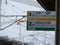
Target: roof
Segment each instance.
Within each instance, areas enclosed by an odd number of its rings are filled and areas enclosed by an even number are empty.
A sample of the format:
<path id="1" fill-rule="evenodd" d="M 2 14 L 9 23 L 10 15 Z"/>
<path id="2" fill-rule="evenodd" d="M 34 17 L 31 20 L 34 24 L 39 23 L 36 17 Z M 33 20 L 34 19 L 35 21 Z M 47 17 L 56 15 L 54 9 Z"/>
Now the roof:
<path id="1" fill-rule="evenodd" d="M 37 0 L 39 4 L 41 4 L 44 9 L 47 10 L 51 11 L 55 11 L 55 1 L 57 0 Z"/>
<path id="2" fill-rule="evenodd" d="M 32 6 L 39 7 L 40 9 L 41 5 L 38 5 L 40 4 L 36 1 L 30 0 L 11 0 L 13 1 L 25 4 Z"/>

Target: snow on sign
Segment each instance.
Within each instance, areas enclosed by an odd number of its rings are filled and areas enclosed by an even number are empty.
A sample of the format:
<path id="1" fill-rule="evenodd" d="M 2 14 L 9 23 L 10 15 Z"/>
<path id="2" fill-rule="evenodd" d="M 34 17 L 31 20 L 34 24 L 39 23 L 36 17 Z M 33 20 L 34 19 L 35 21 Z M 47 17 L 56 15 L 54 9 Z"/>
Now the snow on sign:
<path id="1" fill-rule="evenodd" d="M 31 31 L 35 30 L 39 31 L 37 30 L 44 31 L 55 31 L 56 27 L 56 12 L 54 11 L 28 11 L 27 14 L 27 30 L 33 30 Z"/>

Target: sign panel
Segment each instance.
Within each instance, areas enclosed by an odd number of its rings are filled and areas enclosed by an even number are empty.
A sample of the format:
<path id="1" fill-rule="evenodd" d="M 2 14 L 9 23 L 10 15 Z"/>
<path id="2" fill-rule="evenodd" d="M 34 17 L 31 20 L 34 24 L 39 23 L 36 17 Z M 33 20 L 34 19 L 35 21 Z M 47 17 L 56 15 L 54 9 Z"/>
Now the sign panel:
<path id="1" fill-rule="evenodd" d="M 56 12 L 54 11 L 28 11 L 27 14 L 27 30 L 35 30 L 48 31 L 54 31 L 56 28 Z"/>

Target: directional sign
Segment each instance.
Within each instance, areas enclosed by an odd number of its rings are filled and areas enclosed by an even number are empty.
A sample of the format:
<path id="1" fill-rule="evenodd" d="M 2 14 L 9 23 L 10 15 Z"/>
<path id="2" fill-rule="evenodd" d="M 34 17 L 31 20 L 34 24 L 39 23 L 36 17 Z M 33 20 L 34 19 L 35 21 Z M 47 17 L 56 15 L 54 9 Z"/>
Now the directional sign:
<path id="1" fill-rule="evenodd" d="M 34 30 L 47 31 L 54 31 L 56 28 L 56 12 L 54 11 L 28 11 L 27 14 L 27 30 Z"/>

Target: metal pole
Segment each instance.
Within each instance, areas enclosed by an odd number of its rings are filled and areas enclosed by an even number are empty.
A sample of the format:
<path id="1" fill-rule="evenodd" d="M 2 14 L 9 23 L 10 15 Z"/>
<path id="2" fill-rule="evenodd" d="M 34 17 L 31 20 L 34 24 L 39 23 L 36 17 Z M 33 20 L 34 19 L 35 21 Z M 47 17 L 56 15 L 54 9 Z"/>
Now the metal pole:
<path id="1" fill-rule="evenodd" d="M 19 41 L 21 41 L 21 24 L 19 24 Z"/>
<path id="2" fill-rule="evenodd" d="M 24 45 L 24 44 L 21 31 L 21 23 L 19 23 L 19 41 L 22 41 L 22 45 Z"/>
<path id="3" fill-rule="evenodd" d="M 0 31 L 1 29 L 1 4 L 2 0 L 0 0 Z"/>
<path id="4" fill-rule="evenodd" d="M 33 32 L 33 45 L 34 45 L 34 30 Z"/>
<path id="5" fill-rule="evenodd" d="M 44 31 L 44 45 L 46 45 L 46 31 Z"/>
<path id="6" fill-rule="evenodd" d="M 57 24 L 56 35 L 56 45 L 60 45 L 60 0 L 57 0 Z"/>
<path id="7" fill-rule="evenodd" d="M 19 33 L 20 40 L 22 41 L 22 45 L 24 45 L 22 34 L 21 31 L 22 33 L 21 28 L 21 23 L 18 25 L 20 26 Z"/>

